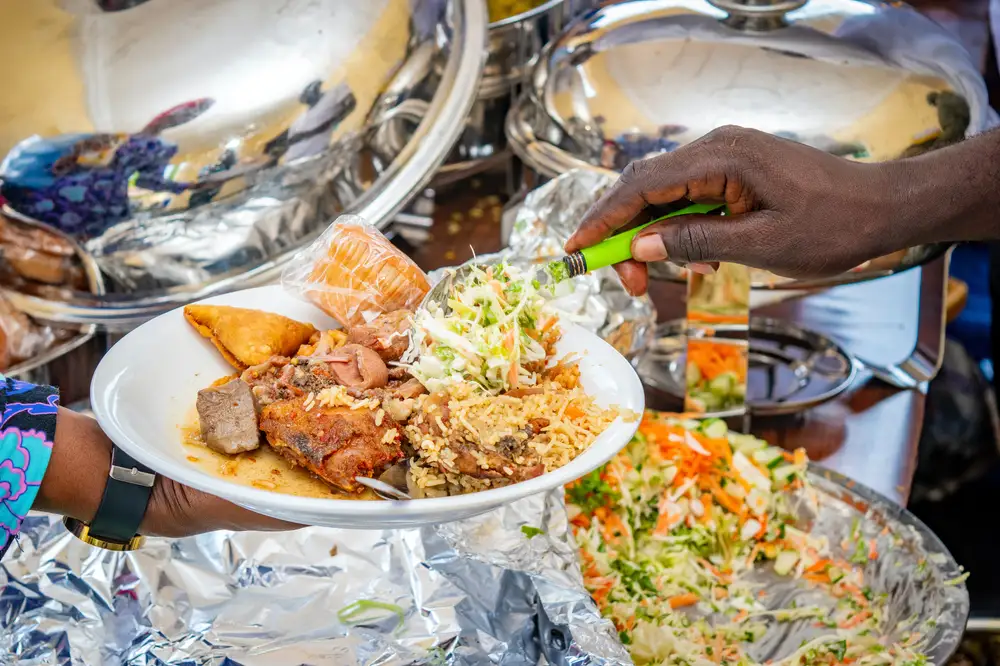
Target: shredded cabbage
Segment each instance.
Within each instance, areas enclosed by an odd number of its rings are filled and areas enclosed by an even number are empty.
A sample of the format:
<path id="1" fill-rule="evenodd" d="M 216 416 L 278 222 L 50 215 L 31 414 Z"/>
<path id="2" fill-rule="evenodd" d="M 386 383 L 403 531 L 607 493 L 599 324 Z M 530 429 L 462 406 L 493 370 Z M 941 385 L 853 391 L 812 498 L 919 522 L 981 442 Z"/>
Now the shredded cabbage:
<path id="1" fill-rule="evenodd" d="M 580 553 L 585 584 L 604 615 L 613 621 L 637 665 L 702 666 L 752 666 L 750 647 L 764 636 L 768 622 L 812 622 L 823 634 L 773 662 L 775 666 L 926 666 L 921 631 L 903 631 L 887 642 L 885 599 L 865 587 L 861 564 L 878 556 L 874 541 L 864 536 L 858 523 L 841 545 L 799 529 L 796 502 L 814 502 L 806 475 L 807 458 L 802 450 L 791 454 L 751 436 L 731 433 L 719 419 L 693 422 L 647 412 L 636 438 L 610 463 L 567 487 L 567 506 Z M 803 579 L 803 585 L 818 585 L 837 601 L 834 610 L 804 605 L 773 609 L 766 602 L 767 590 L 746 573 L 765 564 L 781 575 Z"/>
<path id="2" fill-rule="evenodd" d="M 496 393 L 520 387 L 534 386 L 547 357 L 545 342 L 554 331 L 557 318 L 540 293 L 538 284 L 526 278 L 518 268 L 502 263 L 494 266 L 477 267 L 460 283 L 455 284 L 447 301 L 448 312 L 435 304 L 419 309 L 414 318 L 416 359 L 408 366 L 411 373 L 432 392 L 444 390 L 455 384 L 471 382 L 488 392 Z"/>

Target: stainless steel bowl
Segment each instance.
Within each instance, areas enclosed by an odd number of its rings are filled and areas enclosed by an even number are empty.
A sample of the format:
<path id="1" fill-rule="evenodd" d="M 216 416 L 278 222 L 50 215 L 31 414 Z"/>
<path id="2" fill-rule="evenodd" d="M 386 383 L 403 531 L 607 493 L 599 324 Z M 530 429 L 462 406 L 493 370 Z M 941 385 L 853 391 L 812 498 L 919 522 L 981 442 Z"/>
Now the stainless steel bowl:
<path id="1" fill-rule="evenodd" d="M 505 118 L 531 68 L 545 44 L 555 35 L 559 34 L 573 19 L 597 6 L 599 0 L 548 0 L 532 10 L 490 23 L 488 27 L 488 52 L 476 101 L 466 122 L 462 137 L 454 149 L 447 163 L 440 169 L 435 182 L 440 183 L 455 181 L 487 168 L 510 157 L 503 127 Z"/>
<path id="2" fill-rule="evenodd" d="M 513 151 L 537 174 L 548 179 L 576 168 L 616 174 L 628 161 L 675 149 L 723 124 L 738 124 L 785 136 L 855 160 L 878 161 L 933 150 L 990 127 L 995 117 L 988 105 L 985 83 L 963 47 L 943 28 L 904 5 L 852 0 L 712 0 L 638 0 L 601 9 L 572 25 L 546 47 L 533 69 L 531 83 L 507 117 L 506 130 Z M 876 260 L 860 270 L 830 280 L 790 282 L 763 273 L 753 283 L 757 289 L 815 288 L 881 277 L 930 261 L 943 253 L 947 246 L 919 247 Z M 680 279 L 684 273 L 666 264 L 656 265 L 655 278 Z"/>
<path id="3" fill-rule="evenodd" d="M 486 50 L 485 9 L 481 0 L 223 0 L 0 0 L 0 41 L 22 65 L 5 78 L 0 142 L 2 193 L 13 210 L 76 234 L 109 280 L 109 295 L 77 294 L 66 302 L 40 303 L 38 315 L 48 319 L 126 330 L 161 312 L 212 293 L 274 281 L 284 264 L 341 212 L 353 212 L 381 227 L 425 186 L 457 140 L 476 95 Z"/>

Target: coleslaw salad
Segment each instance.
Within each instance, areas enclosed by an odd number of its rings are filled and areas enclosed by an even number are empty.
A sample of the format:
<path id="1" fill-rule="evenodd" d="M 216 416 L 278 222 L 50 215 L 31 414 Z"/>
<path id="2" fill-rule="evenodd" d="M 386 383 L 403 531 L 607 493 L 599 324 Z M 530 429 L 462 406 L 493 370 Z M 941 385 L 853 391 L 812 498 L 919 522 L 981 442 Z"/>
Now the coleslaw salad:
<path id="1" fill-rule="evenodd" d="M 447 300 L 447 310 L 432 302 L 417 312 L 414 318 L 414 359 L 408 366 L 411 373 L 432 392 L 444 390 L 457 384 L 471 382 L 487 392 L 495 393 L 534 386 L 558 337 L 557 316 L 540 292 L 541 285 L 525 277 L 520 269 L 505 263 L 491 266 L 474 267 L 465 280 L 455 284 Z"/>
<path id="2" fill-rule="evenodd" d="M 693 421 L 647 412 L 633 442 L 608 464 L 567 488 L 567 505 L 579 549 L 585 585 L 604 615 L 613 621 L 637 664 L 696 666 L 755 664 L 752 648 L 773 622 L 812 621 L 815 635 L 771 666 L 841 665 L 886 666 L 924 666 L 921 631 L 904 629 L 889 644 L 881 631 L 888 596 L 875 594 L 865 585 L 863 564 L 880 556 L 875 541 L 865 538 L 857 524 L 844 544 L 831 544 L 799 524 L 797 502 L 816 503 L 806 475 L 808 461 L 803 451 L 788 452 L 754 437 L 732 433 L 720 419 Z M 819 589 L 836 601 L 833 608 L 817 606 L 772 609 L 765 603 L 768 590 L 749 573 L 761 568 Z"/>

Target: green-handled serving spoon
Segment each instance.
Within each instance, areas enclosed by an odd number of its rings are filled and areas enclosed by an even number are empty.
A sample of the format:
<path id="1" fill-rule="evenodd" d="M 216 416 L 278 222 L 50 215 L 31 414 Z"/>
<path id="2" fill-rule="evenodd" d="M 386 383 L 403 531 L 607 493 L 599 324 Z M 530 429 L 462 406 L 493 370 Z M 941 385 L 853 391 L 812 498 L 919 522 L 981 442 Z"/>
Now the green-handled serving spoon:
<path id="1" fill-rule="evenodd" d="M 545 271 L 554 283 L 622 262 L 632 258 L 631 247 L 634 238 L 646 227 L 666 219 L 693 214 L 707 214 L 723 208 L 725 204 L 694 204 L 687 207 L 660 217 L 637 227 L 610 237 L 593 246 L 578 251 L 546 265 Z"/>
<path id="2" fill-rule="evenodd" d="M 707 214 L 723 208 L 725 204 L 694 204 L 687 207 L 660 217 L 642 225 L 610 237 L 597 244 L 548 263 L 535 277 L 541 284 L 554 284 L 595 270 L 622 262 L 632 258 L 631 251 L 632 242 L 636 235 L 648 226 L 666 219 L 693 214 Z M 449 270 L 441 280 L 428 293 L 422 301 L 421 308 L 430 303 L 436 303 L 446 312 L 450 310 L 446 302 L 455 283 L 464 280 L 471 271 L 471 266 L 467 264 L 454 270 Z"/>

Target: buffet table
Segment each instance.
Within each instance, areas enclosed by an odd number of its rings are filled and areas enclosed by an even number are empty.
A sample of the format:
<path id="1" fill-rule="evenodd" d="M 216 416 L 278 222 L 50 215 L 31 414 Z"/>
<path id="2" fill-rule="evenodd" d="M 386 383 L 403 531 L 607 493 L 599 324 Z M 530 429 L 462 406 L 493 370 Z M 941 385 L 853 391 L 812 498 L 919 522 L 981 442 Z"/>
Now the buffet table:
<path id="1" fill-rule="evenodd" d="M 914 473 L 916 452 L 922 426 L 926 396 L 922 390 L 903 390 L 874 379 L 870 371 L 861 371 L 854 387 L 839 398 L 797 417 L 758 419 L 753 424 L 754 433 L 788 449 L 804 447 L 811 459 L 870 487 L 903 505 L 907 502 Z M 821 292 L 764 306 L 754 313 L 781 319 L 828 335 L 852 353 L 879 365 L 900 362 L 909 349 L 900 349 L 900 342 L 921 339 L 921 347 L 931 347 L 943 333 L 943 313 L 947 260 L 941 258 L 926 267 L 881 280 Z M 438 194 L 433 224 L 426 241 L 414 250 L 413 257 L 426 271 L 463 262 L 478 254 L 492 253 L 501 247 L 500 217 L 505 178 L 501 176 L 487 176 Z M 657 281 L 650 290 L 661 321 L 683 317 L 684 285 Z"/>

